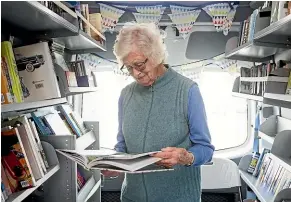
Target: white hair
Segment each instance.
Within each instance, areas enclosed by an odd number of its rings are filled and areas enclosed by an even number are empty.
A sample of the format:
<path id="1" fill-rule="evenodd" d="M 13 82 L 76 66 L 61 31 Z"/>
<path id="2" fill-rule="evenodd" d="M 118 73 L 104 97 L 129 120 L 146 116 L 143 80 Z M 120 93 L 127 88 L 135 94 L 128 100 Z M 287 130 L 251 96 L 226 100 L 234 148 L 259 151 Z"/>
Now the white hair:
<path id="1" fill-rule="evenodd" d="M 157 26 L 153 23 L 126 23 L 120 31 L 117 37 L 114 45 L 113 50 L 118 62 L 121 64 L 123 59 L 131 52 L 134 47 L 139 50 L 154 63 L 157 65 L 165 62 L 167 55 L 166 47 L 163 42 L 163 38 Z"/>

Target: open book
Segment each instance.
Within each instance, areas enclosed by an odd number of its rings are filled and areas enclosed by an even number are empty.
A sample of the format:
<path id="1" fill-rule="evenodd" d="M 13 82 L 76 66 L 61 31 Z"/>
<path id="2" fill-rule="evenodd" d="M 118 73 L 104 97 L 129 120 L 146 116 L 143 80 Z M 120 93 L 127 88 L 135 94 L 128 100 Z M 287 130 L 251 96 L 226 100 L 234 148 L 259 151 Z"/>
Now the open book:
<path id="1" fill-rule="evenodd" d="M 57 149 L 57 151 L 87 169 L 111 170 L 112 171 L 131 173 L 141 173 L 152 172 L 174 170 L 172 169 L 167 169 L 154 164 L 162 159 L 159 158 L 149 156 L 159 151 L 145 153 L 135 154 L 130 154 L 118 152 L 114 150 L 107 149 L 95 150 L 81 150 L 83 151 L 71 150 Z"/>

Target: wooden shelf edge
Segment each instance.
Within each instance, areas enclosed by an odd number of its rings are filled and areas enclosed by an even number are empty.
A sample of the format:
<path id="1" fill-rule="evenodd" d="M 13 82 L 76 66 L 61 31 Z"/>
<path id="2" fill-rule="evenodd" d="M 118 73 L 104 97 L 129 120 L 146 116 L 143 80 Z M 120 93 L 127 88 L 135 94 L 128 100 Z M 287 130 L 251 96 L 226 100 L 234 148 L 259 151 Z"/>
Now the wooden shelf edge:
<path id="1" fill-rule="evenodd" d="M 100 32 L 86 19 L 80 12 L 76 11 L 78 18 L 79 16 L 82 20 L 83 21 L 89 26 L 90 26 L 91 29 L 103 39 L 106 40 L 105 36 Z"/>

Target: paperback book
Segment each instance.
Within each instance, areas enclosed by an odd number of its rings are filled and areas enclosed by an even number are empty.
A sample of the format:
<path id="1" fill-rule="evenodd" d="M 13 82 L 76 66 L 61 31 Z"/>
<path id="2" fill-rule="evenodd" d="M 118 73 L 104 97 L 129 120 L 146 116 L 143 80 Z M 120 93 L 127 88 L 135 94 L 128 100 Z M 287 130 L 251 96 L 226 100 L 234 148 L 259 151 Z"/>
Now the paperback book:
<path id="1" fill-rule="evenodd" d="M 74 150 L 67 150 L 57 149 L 57 151 L 65 156 L 70 159 L 76 162 L 82 166 L 86 169 L 90 170 L 91 169 L 108 170 L 120 172 L 131 173 L 142 173 L 164 171 L 174 170 L 172 169 L 168 169 L 154 164 L 162 159 L 150 156 L 152 154 L 157 153 L 157 151 L 137 154 L 131 154 L 118 152 L 114 150 L 107 149 L 95 150 L 84 150 L 80 151 Z"/>

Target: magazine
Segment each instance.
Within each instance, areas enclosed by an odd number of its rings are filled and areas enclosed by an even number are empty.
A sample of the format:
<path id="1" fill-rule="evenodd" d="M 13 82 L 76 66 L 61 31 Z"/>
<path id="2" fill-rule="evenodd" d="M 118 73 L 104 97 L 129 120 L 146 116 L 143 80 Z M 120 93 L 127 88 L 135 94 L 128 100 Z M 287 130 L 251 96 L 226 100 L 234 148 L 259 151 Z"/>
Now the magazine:
<path id="1" fill-rule="evenodd" d="M 57 153 L 58 152 L 62 154 L 68 158 L 76 162 L 85 168 L 89 170 L 90 169 L 109 170 L 113 171 L 131 173 L 141 173 L 163 171 L 172 170 L 174 169 L 169 169 L 159 166 L 155 165 L 155 163 L 161 160 L 160 158 L 152 157 L 149 155 L 159 152 L 157 151 L 137 154 L 130 154 L 126 153 L 118 152 L 114 150 L 107 149 L 93 150 L 84 150 L 80 151 L 74 150 L 69 150 L 57 149 Z"/>

